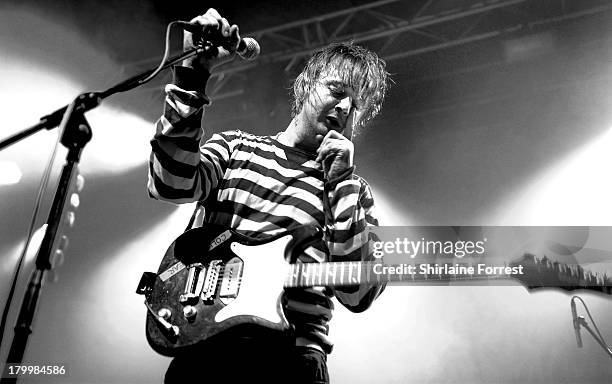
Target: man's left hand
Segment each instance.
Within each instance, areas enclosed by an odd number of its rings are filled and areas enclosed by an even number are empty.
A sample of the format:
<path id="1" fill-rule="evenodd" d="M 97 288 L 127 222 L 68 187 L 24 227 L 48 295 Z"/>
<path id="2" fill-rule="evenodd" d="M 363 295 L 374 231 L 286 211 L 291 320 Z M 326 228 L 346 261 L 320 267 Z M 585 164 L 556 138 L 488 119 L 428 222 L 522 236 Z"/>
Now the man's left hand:
<path id="1" fill-rule="evenodd" d="M 326 134 L 317 150 L 318 155 L 316 159 L 317 162 L 322 164 L 325 177 L 328 180 L 333 180 L 349 168 L 353 166 L 353 161 L 354 147 L 353 143 L 339 132 L 331 130 Z"/>

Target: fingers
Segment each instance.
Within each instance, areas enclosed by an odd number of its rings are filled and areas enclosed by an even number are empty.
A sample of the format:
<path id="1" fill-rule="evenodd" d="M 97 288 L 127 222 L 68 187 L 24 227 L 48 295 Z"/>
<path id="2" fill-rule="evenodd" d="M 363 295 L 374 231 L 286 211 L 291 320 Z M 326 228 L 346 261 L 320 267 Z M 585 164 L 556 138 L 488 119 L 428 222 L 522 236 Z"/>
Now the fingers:
<path id="1" fill-rule="evenodd" d="M 208 25 L 218 27 L 221 23 L 221 19 L 223 19 L 219 13 L 213 8 L 209 8 L 205 14 L 197 16 L 191 20 L 191 23 L 197 23 L 201 25 Z"/>
<path id="2" fill-rule="evenodd" d="M 205 14 L 217 19 L 221 19 L 222 18 L 218 11 L 217 10 L 213 8 L 209 8 Z"/>
<path id="3" fill-rule="evenodd" d="M 348 158 L 352 158 L 353 147 L 353 143 L 337 131 L 332 130 L 327 133 L 323 139 L 320 146 L 317 150 L 317 156 L 316 161 L 321 162 L 329 156 L 336 154 L 345 154 Z"/>
<path id="4" fill-rule="evenodd" d="M 240 40 L 239 29 L 237 25 L 233 25 L 230 27 L 229 34 L 230 47 L 233 51 L 237 50 Z"/>
<path id="5" fill-rule="evenodd" d="M 231 26 L 226 18 L 222 17 L 214 8 L 209 8 L 205 14 L 197 16 L 191 20 L 191 23 L 202 25 L 202 34 L 205 36 L 220 36 L 224 46 L 227 45 L 227 48 L 233 48 L 239 41 L 239 37 L 238 28 L 235 24 Z"/>

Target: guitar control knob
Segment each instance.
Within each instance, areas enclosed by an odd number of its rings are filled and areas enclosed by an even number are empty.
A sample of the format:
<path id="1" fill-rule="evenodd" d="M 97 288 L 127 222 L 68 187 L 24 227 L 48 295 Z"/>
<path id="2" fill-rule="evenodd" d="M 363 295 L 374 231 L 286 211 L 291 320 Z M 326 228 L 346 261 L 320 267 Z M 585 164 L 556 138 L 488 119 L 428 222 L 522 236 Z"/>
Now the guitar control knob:
<path id="1" fill-rule="evenodd" d="M 165 308 L 161 308 L 158 312 L 158 316 L 162 318 L 167 321 L 172 317 L 172 313 L 169 309 Z"/>
<path id="2" fill-rule="evenodd" d="M 183 314 L 186 319 L 190 321 L 194 321 L 197 314 L 197 310 L 194 306 L 190 305 L 188 305 L 183 308 Z"/>

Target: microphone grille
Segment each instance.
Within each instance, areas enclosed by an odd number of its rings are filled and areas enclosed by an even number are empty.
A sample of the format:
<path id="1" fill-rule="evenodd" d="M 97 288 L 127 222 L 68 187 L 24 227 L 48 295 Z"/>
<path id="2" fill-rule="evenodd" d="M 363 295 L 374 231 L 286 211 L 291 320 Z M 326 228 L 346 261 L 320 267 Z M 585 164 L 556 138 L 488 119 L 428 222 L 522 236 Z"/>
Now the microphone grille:
<path id="1" fill-rule="evenodd" d="M 254 38 L 246 37 L 241 40 L 245 46 L 239 53 L 242 58 L 246 60 L 254 60 L 260 53 L 260 45 Z"/>

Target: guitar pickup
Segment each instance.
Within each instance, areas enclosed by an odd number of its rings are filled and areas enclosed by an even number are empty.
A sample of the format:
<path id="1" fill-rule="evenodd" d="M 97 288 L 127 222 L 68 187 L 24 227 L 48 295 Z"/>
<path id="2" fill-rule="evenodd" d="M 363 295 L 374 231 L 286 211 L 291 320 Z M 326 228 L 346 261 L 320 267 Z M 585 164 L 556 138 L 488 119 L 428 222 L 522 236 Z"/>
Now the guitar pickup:
<path id="1" fill-rule="evenodd" d="M 206 268 L 200 263 L 195 263 L 187 266 L 188 272 L 187 281 L 186 281 L 184 293 L 180 295 L 179 302 L 183 305 L 193 305 L 197 304 L 199 300 L 200 292 L 202 292 L 204 281 L 202 277 L 206 272 Z"/>
<path id="2" fill-rule="evenodd" d="M 243 262 L 239 259 L 235 258 L 229 261 L 225 266 L 225 269 L 223 274 L 219 296 L 222 298 L 237 298 L 240 286 L 240 282 Z"/>
<path id="3" fill-rule="evenodd" d="M 219 277 L 219 273 L 221 268 L 220 263 L 222 262 L 219 260 L 214 260 L 209 263 L 208 269 L 201 296 L 202 299 L 205 304 L 212 304 L 213 302 Z"/>

